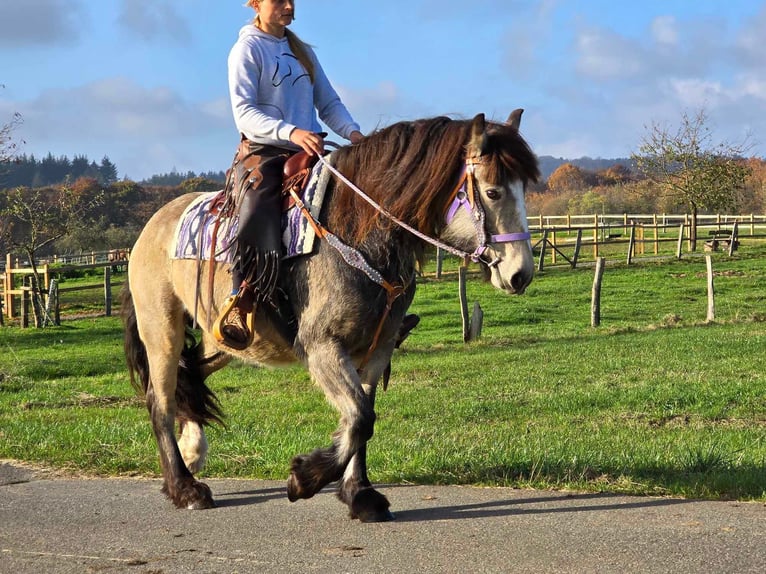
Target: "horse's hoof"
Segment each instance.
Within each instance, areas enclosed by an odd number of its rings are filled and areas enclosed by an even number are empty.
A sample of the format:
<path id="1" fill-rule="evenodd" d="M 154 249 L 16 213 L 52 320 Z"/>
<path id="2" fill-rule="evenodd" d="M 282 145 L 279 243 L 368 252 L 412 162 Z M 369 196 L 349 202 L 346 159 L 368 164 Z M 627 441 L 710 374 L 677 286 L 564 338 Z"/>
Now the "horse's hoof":
<path id="1" fill-rule="evenodd" d="M 312 497 L 316 493 L 303 485 L 310 483 L 307 468 L 307 457 L 299 455 L 294 457 L 291 463 L 291 472 L 287 482 L 287 493 L 289 502 L 294 502 L 300 499 L 307 499 Z"/>
<path id="2" fill-rule="evenodd" d="M 287 494 L 289 502 L 294 502 L 302 498 L 301 494 L 302 490 L 294 473 L 291 473 L 288 478 L 287 485 Z"/>
<path id="3" fill-rule="evenodd" d="M 363 488 L 356 493 L 353 498 L 350 505 L 350 515 L 352 519 L 356 518 L 365 523 L 393 521 L 395 518 L 394 514 L 390 512 L 389 508 L 390 504 L 385 496 L 372 488 Z"/>
<path id="4" fill-rule="evenodd" d="M 192 480 L 182 485 L 179 485 L 174 494 L 168 494 L 177 508 L 196 510 L 206 509 L 215 507 L 215 503 L 213 499 L 211 490 L 206 484 L 195 480 Z"/>

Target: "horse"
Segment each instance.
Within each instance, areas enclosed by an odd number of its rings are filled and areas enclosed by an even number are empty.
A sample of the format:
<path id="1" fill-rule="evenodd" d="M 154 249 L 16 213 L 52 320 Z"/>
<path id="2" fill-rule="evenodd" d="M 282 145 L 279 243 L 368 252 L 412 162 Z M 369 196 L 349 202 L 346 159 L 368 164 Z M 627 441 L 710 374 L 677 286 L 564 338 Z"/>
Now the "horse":
<path id="1" fill-rule="evenodd" d="M 366 522 L 394 520 L 388 499 L 374 488 L 367 475 L 367 444 L 374 432 L 376 390 L 400 341 L 400 328 L 415 294 L 416 269 L 430 241 L 477 261 L 493 286 L 510 294 L 522 294 L 533 278 L 534 264 L 525 210 L 525 186 L 539 178 L 538 160 L 518 130 L 523 109 L 514 111 L 506 122 L 488 121 L 482 113 L 471 119 L 440 117 L 398 122 L 369 134 L 362 142 L 337 149 L 332 154 L 334 171 L 317 224 L 337 241 L 317 240 L 310 255 L 283 260 L 275 304 L 260 306 L 254 320 L 255 337 L 251 345 L 240 352 L 218 343 L 209 330 L 230 287 L 230 263 L 173 259 L 171 249 L 177 225 L 184 210 L 199 194 L 181 195 L 158 210 L 145 225 L 131 252 L 127 280 L 121 292 L 125 350 L 131 382 L 144 395 L 158 449 L 163 481 L 162 491 L 178 508 L 203 509 L 215 506 L 210 487 L 193 477 L 204 465 L 208 450 L 204 426 L 223 422 L 222 407 L 204 380 L 235 357 L 253 365 L 282 365 L 301 362 L 340 417 L 330 445 L 292 458 L 287 484 L 288 500 L 308 499 L 330 483 L 337 483 L 337 497 L 348 506 L 350 518 Z M 190 328 L 193 316 L 200 330 L 197 336 Z"/>

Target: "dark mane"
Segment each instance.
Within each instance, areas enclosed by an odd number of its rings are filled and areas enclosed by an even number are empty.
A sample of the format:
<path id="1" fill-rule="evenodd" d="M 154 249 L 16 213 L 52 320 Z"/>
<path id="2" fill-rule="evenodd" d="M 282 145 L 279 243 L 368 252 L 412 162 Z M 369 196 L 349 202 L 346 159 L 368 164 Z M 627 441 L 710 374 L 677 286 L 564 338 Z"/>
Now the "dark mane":
<path id="1" fill-rule="evenodd" d="M 373 133 L 358 144 L 338 149 L 335 164 L 339 171 L 397 218 L 405 221 L 423 233 L 434 234 L 443 226 L 443 209 L 460 176 L 471 131 L 471 121 L 438 117 L 434 118 L 400 122 Z M 539 177 L 537 159 L 516 129 L 504 124 L 488 123 L 486 149 L 490 157 L 489 178 L 498 181 L 514 178 L 535 182 Z M 375 228 L 391 226 L 376 211 L 344 184 L 338 182 L 328 220 L 329 228 L 349 242 L 360 243 Z"/>

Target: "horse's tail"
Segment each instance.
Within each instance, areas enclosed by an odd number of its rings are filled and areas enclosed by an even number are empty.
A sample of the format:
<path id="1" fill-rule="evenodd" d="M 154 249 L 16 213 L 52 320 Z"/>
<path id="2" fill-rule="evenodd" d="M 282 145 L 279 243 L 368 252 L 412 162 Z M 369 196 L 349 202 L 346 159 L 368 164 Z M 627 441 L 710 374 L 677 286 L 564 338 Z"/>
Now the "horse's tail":
<path id="1" fill-rule="evenodd" d="M 216 422 L 223 425 L 223 413 L 216 396 L 205 383 L 200 360 L 200 347 L 196 342 L 192 333 L 187 330 L 185 343 L 179 361 L 177 383 L 175 394 L 178 418 L 204 425 Z M 146 348 L 139 335 L 134 304 L 128 281 L 126 281 L 121 292 L 121 310 L 124 326 L 124 346 L 131 383 L 139 393 L 146 395 L 151 384 Z"/>
<path id="2" fill-rule="evenodd" d="M 146 394 L 150 383 L 148 361 L 144 344 L 140 337 L 138 330 L 135 309 L 129 283 L 127 278 L 120 293 L 121 307 L 121 312 L 124 328 L 124 347 L 131 384 L 140 394 Z"/>

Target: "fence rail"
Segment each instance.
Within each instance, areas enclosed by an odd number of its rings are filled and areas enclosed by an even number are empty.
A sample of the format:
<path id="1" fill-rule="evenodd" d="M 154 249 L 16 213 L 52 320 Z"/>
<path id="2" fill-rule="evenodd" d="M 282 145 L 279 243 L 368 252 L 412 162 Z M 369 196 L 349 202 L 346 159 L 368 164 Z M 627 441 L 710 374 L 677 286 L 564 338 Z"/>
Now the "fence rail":
<path id="1" fill-rule="evenodd" d="M 103 289 L 104 295 L 104 311 L 107 316 L 111 315 L 112 296 L 111 291 L 112 270 L 123 268 L 128 264 L 130 250 L 110 250 L 80 255 L 48 258 L 36 262 L 41 282 L 39 291 L 45 300 L 53 295 L 53 300 L 43 301 L 44 306 L 54 314 L 56 324 L 59 320 L 60 306 L 59 293 L 71 293 L 90 290 Z M 4 268 L 0 276 L 0 325 L 4 315 L 10 319 L 19 318 L 23 327 L 29 326 L 29 314 L 33 289 L 31 282 L 35 274 L 28 262 L 23 262 L 7 253 Z M 95 269 L 104 269 L 103 282 L 65 287 L 60 285 L 53 279 L 54 275 L 75 271 L 86 271 Z"/>
<path id="2" fill-rule="evenodd" d="M 618 215 L 568 216 L 535 216 L 528 219 L 535 249 L 539 254 L 538 269 L 542 269 L 547 257 L 550 263 L 555 265 L 564 261 L 574 268 L 583 256 L 582 248 L 591 248 L 593 261 L 597 261 L 599 257 L 626 258 L 629 264 L 636 256 L 682 256 L 684 243 L 688 251 L 692 251 L 691 216 L 641 215 L 624 214 Z M 701 242 L 703 251 L 728 250 L 730 255 L 739 247 L 742 241 L 766 239 L 766 215 L 735 216 L 718 214 L 697 216 L 696 241 Z"/>

